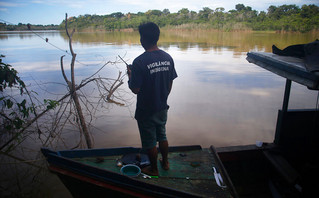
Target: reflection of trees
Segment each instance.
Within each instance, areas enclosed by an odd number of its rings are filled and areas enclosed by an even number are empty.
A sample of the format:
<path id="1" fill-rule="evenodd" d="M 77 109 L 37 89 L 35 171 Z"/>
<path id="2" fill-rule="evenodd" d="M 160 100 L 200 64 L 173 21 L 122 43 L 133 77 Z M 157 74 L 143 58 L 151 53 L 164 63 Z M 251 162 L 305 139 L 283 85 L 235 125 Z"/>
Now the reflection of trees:
<path id="1" fill-rule="evenodd" d="M 286 33 L 264 32 L 224 32 L 204 30 L 177 30 L 179 29 L 172 30 L 162 29 L 159 44 L 161 48 L 168 49 L 171 45 L 176 46 L 183 50 L 187 50 L 190 48 L 198 48 L 205 51 L 217 51 L 221 48 L 226 48 L 237 53 L 246 52 L 253 50 L 260 51 L 271 52 L 271 46 L 275 44 L 280 47 L 283 47 L 294 44 L 307 43 L 316 39 L 316 35 L 313 33 Z M 75 35 L 73 39 L 76 42 L 84 44 L 100 45 L 105 45 L 105 43 L 120 45 L 126 44 L 131 45 L 139 45 L 139 37 L 138 32 L 92 32 L 90 33 L 80 33 Z M 61 36 L 67 40 L 67 36 L 61 32 Z"/>
<path id="2" fill-rule="evenodd" d="M 0 34 L 0 40 L 7 40 L 9 38 L 7 34 Z"/>
<path id="3" fill-rule="evenodd" d="M 0 33 L 0 40 L 7 40 L 8 38 L 17 37 L 22 40 L 25 39 L 30 39 L 34 37 L 34 33 L 31 33 L 28 31 L 13 32 L 7 31 L 9 32 Z M 47 31 L 44 30 L 40 31 L 33 31 L 35 32 L 39 35 L 44 37 L 55 37 L 59 31 L 53 30 L 51 31 Z"/>
<path id="4" fill-rule="evenodd" d="M 253 50 L 260 51 L 271 52 L 271 46 L 274 44 L 284 47 L 293 44 L 302 43 L 306 43 L 312 41 L 316 39 L 315 34 L 308 33 L 306 34 L 288 33 L 284 34 L 267 32 L 266 33 L 260 32 L 225 32 L 203 31 L 198 31 L 169 31 L 163 32 L 160 40 L 160 44 L 165 42 L 165 45 L 172 44 L 179 46 L 181 49 L 186 50 L 189 48 L 199 47 L 198 48 L 205 51 L 210 50 L 217 51 L 221 48 L 226 48 L 231 51 L 235 53 L 246 52 Z"/>
<path id="5" fill-rule="evenodd" d="M 74 34 L 73 41 L 75 43 L 87 44 L 98 45 L 108 43 L 118 45 L 129 44 L 139 44 L 139 36 L 138 32 L 91 32 L 87 33 L 79 33 L 75 35 Z M 64 32 L 60 32 L 61 37 L 63 37 L 66 41 L 68 40 L 67 36 Z"/>

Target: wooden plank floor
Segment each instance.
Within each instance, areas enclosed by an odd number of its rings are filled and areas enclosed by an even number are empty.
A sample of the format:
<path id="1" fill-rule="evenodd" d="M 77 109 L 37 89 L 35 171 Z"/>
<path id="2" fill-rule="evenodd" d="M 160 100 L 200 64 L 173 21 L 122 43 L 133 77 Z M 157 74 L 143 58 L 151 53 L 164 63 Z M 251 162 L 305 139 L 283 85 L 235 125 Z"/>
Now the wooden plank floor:
<path id="1" fill-rule="evenodd" d="M 227 189 L 223 189 L 216 184 L 214 177 L 214 173 L 211 167 L 215 166 L 213 155 L 211 154 L 209 149 L 205 149 L 201 150 L 200 149 L 196 150 L 181 152 L 170 152 L 168 156 L 170 164 L 170 170 L 166 171 L 162 169 L 159 161 L 158 160 L 159 174 L 159 178 L 144 179 L 141 175 L 133 179 L 141 180 L 140 181 L 175 189 L 198 195 L 205 197 L 232 197 Z M 103 161 L 98 162 L 96 158 L 83 158 L 73 159 L 75 160 L 88 165 L 97 167 L 102 169 L 106 169 L 113 172 L 120 173 L 120 167 L 116 166 L 117 159 L 121 159 L 122 156 L 107 156 L 103 157 Z"/>

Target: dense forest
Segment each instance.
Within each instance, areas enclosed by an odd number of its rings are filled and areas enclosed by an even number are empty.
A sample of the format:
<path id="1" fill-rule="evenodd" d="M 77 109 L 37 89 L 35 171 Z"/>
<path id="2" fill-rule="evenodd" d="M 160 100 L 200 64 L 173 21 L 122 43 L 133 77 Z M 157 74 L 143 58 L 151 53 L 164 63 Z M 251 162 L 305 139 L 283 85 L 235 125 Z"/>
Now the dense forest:
<path id="1" fill-rule="evenodd" d="M 70 26 L 79 30 L 83 29 L 90 30 L 102 29 L 109 30 L 128 29 L 126 28 L 136 29 L 141 22 L 152 21 L 158 24 L 160 27 L 192 29 L 196 28 L 201 29 L 216 29 L 225 31 L 248 30 L 255 30 L 290 31 L 307 32 L 313 30 L 319 30 L 319 7 L 315 5 L 303 5 L 301 8 L 295 5 L 270 6 L 267 12 L 254 10 L 250 7 L 242 4 L 237 4 L 234 10 L 230 10 L 226 13 L 224 8 L 209 9 L 207 6 L 198 12 L 188 10 L 187 8 L 183 8 L 176 13 L 170 13 L 169 9 L 159 10 L 150 10 L 144 13 L 140 12 L 136 14 L 130 13 L 124 14 L 120 12 L 113 13 L 109 15 L 105 15 L 101 16 L 97 15 L 83 15 L 69 19 Z M 64 21 L 60 26 L 64 27 Z"/>
<path id="2" fill-rule="evenodd" d="M 8 24 L 4 23 L 0 23 L 0 31 L 21 31 L 28 30 L 27 24 L 24 24 L 20 23 L 17 25 Z M 56 30 L 60 28 L 60 27 L 61 26 L 52 24 L 50 25 L 30 25 L 31 29 L 34 30 Z"/>
<path id="3" fill-rule="evenodd" d="M 70 17 L 67 21 L 71 24 L 68 26 L 74 28 L 80 31 L 91 31 L 102 30 L 106 31 L 125 30 L 132 30 L 137 29 L 138 25 L 147 21 L 152 21 L 158 24 L 161 28 L 174 29 L 212 29 L 224 31 L 245 31 L 249 30 L 264 31 L 285 31 L 308 32 L 314 30 L 319 30 L 319 7 L 315 5 L 303 5 L 301 8 L 295 5 L 268 6 L 267 12 L 263 11 L 259 12 L 243 4 L 237 4 L 233 10 L 225 11 L 225 9 L 221 7 L 214 9 L 205 7 L 198 12 L 192 11 L 186 8 L 183 8 L 176 13 L 170 13 L 169 9 L 159 10 L 148 10 L 147 12 L 129 13 L 125 14 L 120 12 L 116 12 L 108 15 L 81 15 L 77 17 Z M 65 21 L 64 20 L 58 27 L 63 30 Z"/>

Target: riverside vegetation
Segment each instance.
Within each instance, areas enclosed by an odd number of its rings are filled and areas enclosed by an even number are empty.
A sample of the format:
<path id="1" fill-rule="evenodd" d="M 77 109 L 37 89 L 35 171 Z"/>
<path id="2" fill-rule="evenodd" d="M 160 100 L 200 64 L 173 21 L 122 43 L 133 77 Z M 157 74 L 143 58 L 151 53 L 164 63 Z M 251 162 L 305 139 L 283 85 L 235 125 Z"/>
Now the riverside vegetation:
<path id="1" fill-rule="evenodd" d="M 267 12 L 263 11 L 258 12 L 250 7 L 243 4 L 237 4 L 234 9 L 227 11 L 222 7 L 214 9 L 205 6 L 200 12 L 191 11 L 187 8 L 183 8 L 176 13 L 171 13 L 169 9 L 159 10 L 148 10 L 147 12 L 129 13 L 125 14 L 120 12 L 116 12 L 108 15 L 91 15 L 87 14 L 76 17 L 70 17 L 68 20 L 70 28 L 74 28 L 78 31 L 132 31 L 137 29 L 138 25 L 149 20 L 156 23 L 162 28 L 173 29 L 197 29 L 227 31 L 281 31 L 306 32 L 319 30 L 319 7 L 315 5 L 304 5 L 300 7 L 293 4 L 277 6 L 271 5 L 267 10 Z M 0 23 L 0 30 L 27 30 L 27 26 L 23 24 L 13 25 L 8 25 L 4 23 Z M 34 29 L 63 29 L 65 25 L 65 20 L 59 25 L 51 25 L 43 26 L 39 25 L 31 27 Z"/>

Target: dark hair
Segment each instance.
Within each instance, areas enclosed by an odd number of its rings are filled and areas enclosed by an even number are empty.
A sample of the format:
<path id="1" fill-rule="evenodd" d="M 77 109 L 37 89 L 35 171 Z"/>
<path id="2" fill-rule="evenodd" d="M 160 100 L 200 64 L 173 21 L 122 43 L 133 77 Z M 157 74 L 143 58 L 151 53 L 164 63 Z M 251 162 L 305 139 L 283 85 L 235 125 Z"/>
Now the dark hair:
<path id="1" fill-rule="evenodd" d="M 149 47 L 152 46 L 156 45 L 158 40 L 159 40 L 160 33 L 160 29 L 159 28 L 156 24 L 152 22 L 148 22 L 148 23 L 141 24 L 138 29 L 140 34 L 142 40 L 143 39 L 145 45 Z"/>

